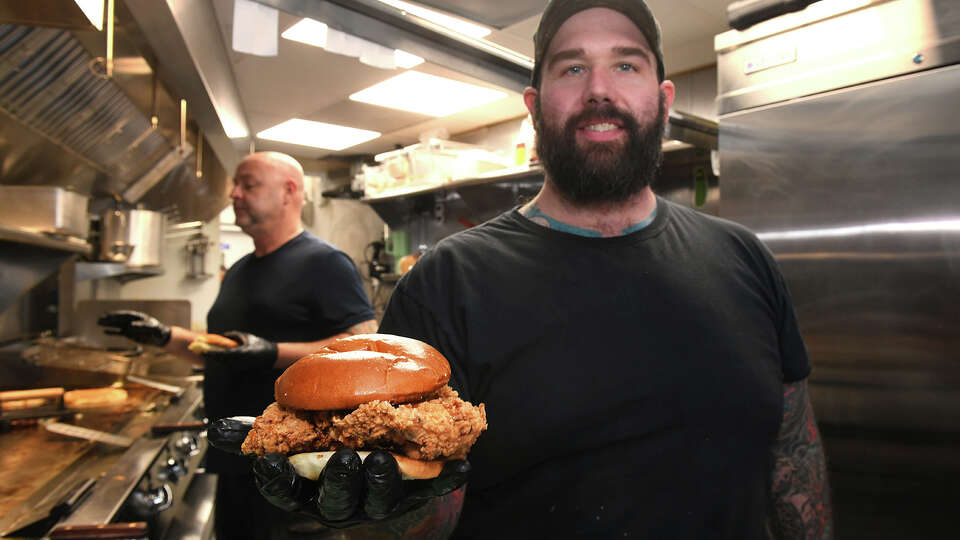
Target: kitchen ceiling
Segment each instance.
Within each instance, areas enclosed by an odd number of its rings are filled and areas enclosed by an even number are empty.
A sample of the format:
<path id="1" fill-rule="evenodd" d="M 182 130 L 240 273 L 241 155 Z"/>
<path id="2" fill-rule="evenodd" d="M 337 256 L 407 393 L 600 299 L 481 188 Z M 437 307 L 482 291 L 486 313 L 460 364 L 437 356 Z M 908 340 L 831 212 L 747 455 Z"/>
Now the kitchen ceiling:
<path id="1" fill-rule="evenodd" d="M 255 149 L 281 151 L 302 159 L 317 159 L 376 153 L 415 143 L 421 133 L 444 129 L 452 135 L 526 115 L 520 94 L 430 62 L 418 65 L 412 70 L 506 91 L 507 97 L 495 102 L 445 117 L 438 118 L 351 101 L 349 95 L 399 74 L 402 70 L 380 69 L 363 64 L 355 58 L 332 53 L 320 48 L 280 38 L 277 57 L 263 57 L 237 52 L 232 49 L 234 0 L 212 0 L 224 47 L 227 52 L 251 135 L 293 118 L 298 118 L 376 131 L 384 134 L 375 140 L 336 152 L 255 138 Z M 665 63 L 668 73 L 678 73 L 714 63 L 713 36 L 728 29 L 724 10 L 730 0 L 647 0 L 662 25 Z M 533 57 L 532 38 L 546 0 L 423 0 L 421 4 L 486 24 L 495 30 L 485 39 L 523 55 Z M 282 11 L 279 15 L 280 34 L 302 18 Z"/>

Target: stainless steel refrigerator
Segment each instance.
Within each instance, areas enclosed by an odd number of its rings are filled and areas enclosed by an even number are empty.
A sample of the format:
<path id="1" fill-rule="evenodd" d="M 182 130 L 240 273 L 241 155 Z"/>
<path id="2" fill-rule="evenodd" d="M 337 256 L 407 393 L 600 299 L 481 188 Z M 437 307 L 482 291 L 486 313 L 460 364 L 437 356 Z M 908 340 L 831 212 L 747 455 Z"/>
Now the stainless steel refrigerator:
<path id="1" fill-rule="evenodd" d="M 843 537 L 900 538 L 937 537 L 953 510 L 940 500 L 949 494 L 941 486 L 960 477 L 960 3 L 956 0 L 823 0 L 800 12 L 772 19 L 741 32 L 731 31 L 717 36 L 720 179 L 720 216 L 749 226 L 773 251 L 789 284 L 812 363 L 811 397 L 826 440 Z"/>

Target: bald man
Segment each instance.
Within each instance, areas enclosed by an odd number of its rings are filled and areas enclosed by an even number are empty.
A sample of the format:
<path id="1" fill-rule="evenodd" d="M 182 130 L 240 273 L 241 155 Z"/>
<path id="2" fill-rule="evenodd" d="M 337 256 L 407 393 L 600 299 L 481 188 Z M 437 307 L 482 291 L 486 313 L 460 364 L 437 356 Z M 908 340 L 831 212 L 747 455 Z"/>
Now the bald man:
<path id="1" fill-rule="evenodd" d="M 258 152 L 245 157 L 236 169 L 231 197 L 238 227 L 253 239 L 254 251 L 233 264 L 223 276 L 220 291 L 207 317 L 208 332 L 228 335 L 241 344 L 233 349 L 196 355 L 187 347 L 199 334 L 185 328 L 165 325 L 146 314 L 128 311 L 110 313 L 99 320 L 109 333 L 120 334 L 141 343 L 156 345 L 205 367 L 204 403 L 209 420 L 238 415 L 257 416 L 273 401 L 273 383 L 282 370 L 301 357 L 320 348 L 326 341 L 352 334 L 375 332 L 378 325 L 355 264 L 346 254 L 303 229 L 299 216 L 304 199 L 303 167 L 291 156 L 275 152 Z M 273 508 L 266 504 L 255 489 L 248 461 L 210 447 L 207 457 L 207 470 L 219 474 L 215 519 L 217 538 L 268 538 L 267 528 L 278 521 Z"/>

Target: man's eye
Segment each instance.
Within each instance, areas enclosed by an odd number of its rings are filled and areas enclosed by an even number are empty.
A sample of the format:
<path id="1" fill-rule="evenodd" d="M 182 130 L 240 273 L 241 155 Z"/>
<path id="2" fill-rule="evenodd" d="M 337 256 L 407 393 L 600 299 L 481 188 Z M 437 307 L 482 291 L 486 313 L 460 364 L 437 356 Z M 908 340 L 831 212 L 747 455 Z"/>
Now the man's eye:
<path id="1" fill-rule="evenodd" d="M 583 72 L 584 70 L 583 66 L 578 65 L 574 65 L 567 68 L 566 67 L 565 73 L 575 74 L 579 74 Z"/>
<path id="2" fill-rule="evenodd" d="M 636 69 L 634 65 L 628 63 L 624 63 L 619 65 L 617 69 L 620 71 L 636 71 Z"/>

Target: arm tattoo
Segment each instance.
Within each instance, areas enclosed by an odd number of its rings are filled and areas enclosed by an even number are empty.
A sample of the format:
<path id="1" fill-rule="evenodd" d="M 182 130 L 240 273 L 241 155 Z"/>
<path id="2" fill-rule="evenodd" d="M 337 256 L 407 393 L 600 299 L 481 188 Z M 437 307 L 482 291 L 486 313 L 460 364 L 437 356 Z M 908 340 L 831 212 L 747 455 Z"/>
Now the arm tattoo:
<path id="1" fill-rule="evenodd" d="M 376 333 L 378 328 L 377 321 L 372 319 L 357 324 L 347 329 L 346 333 L 351 335 L 360 334 Z"/>
<path id="2" fill-rule="evenodd" d="M 772 449 L 773 453 L 772 502 L 770 521 L 771 531 L 776 539 L 809 539 L 828 540 L 833 537 L 830 500 L 824 452 L 807 391 L 807 382 L 803 380 L 795 383 L 784 384 L 784 415 L 780 430 Z"/>

